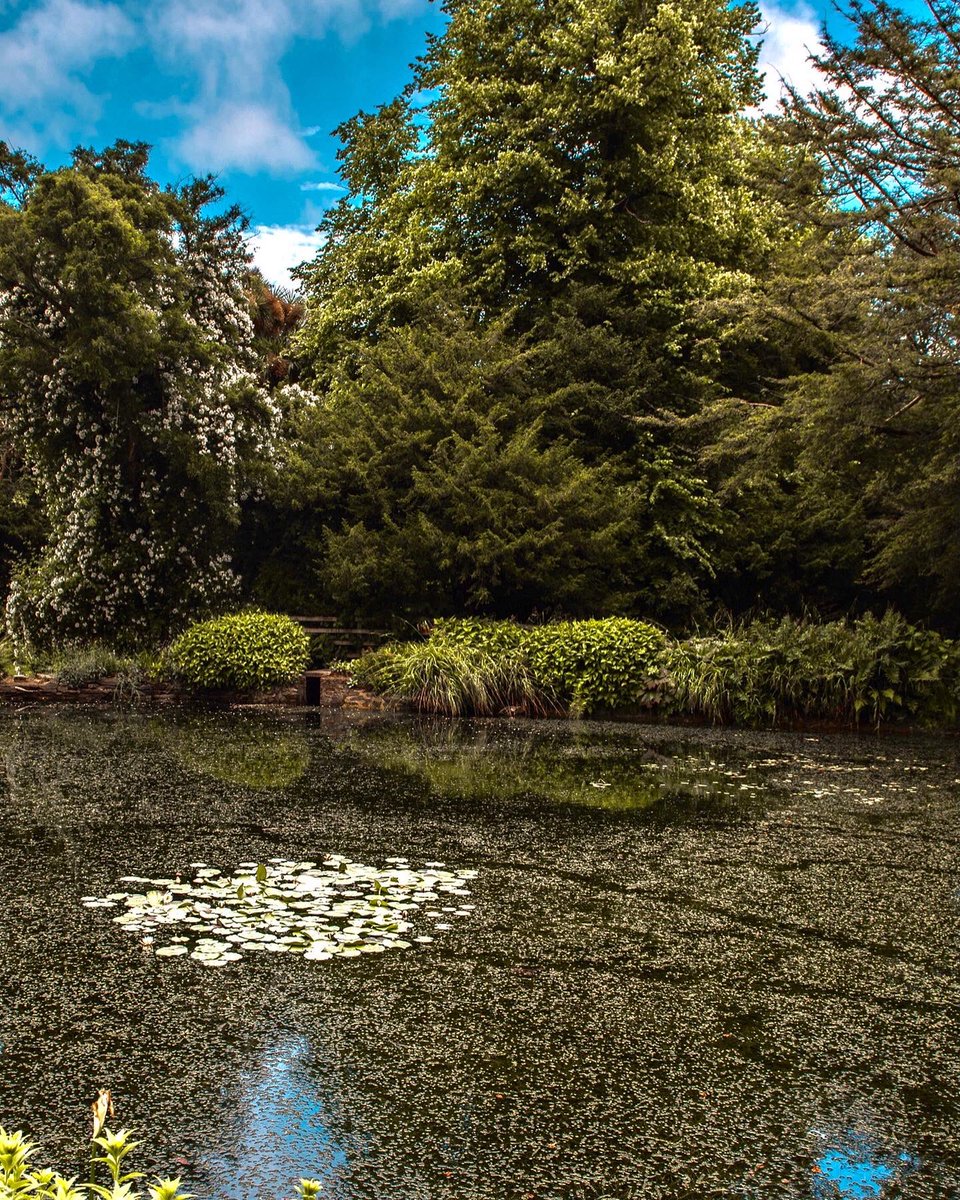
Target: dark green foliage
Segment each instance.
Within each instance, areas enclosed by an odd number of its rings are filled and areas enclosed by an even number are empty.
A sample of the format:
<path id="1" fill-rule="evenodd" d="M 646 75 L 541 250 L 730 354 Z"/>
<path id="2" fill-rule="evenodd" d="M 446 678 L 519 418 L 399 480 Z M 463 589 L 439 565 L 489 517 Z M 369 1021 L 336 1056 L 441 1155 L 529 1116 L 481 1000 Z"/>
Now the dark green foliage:
<path id="1" fill-rule="evenodd" d="M 552 379 L 565 348 L 510 335 L 507 320 L 479 324 L 439 299 L 419 323 L 396 329 L 372 346 L 359 349 L 353 370 L 337 373 L 326 396 L 300 410 L 288 466 L 279 482 L 305 531 L 299 573 L 309 578 L 311 564 L 321 557 L 321 589 L 337 611 L 377 620 L 475 612 L 525 616 L 537 610 L 589 613 L 643 608 L 666 615 L 686 614 L 696 603 L 699 583 L 709 571 L 706 545 L 716 526 L 715 507 L 689 463 L 633 429 L 623 436 L 623 452 L 601 455 L 567 426 L 572 396 Z M 259 570 L 258 587 L 271 574 L 271 563 L 294 561 L 283 541 Z"/>
<path id="2" fill-rule="evenodd" d="M 170 647 L 169 662 L 176 676 L 192 687 L 242 690 L 278 687 L 293 682 L 305 669 L 309 656 L 309 640 L 301 626 L 287 616 L 254 611 L 229 615 L 195 624 L 186 630 Z"/>
<path id="3" fill-rule="evenodd" d="M 960 645 L 933 632 L 918 629 L 891 611 L 881 619 L 868 615 L 850 624 L 840 621 L 824 624 L 788 619 L 755 621 L 677 643 L 670 657 L 677 711 L 721 722 L 748 725 L 772 725 L 786 720 L 817 719 L 845 723 L 902 723 L 955 724 L 960 706 Z"/>
<path id="4" fill-rule="evenodd" d="M 357 681 L 428 710 L 450 714 L 493 713 L 512 707 L 529 712 L 562 710 L 575 717 L 603 710 L 644 710 L 749 726 L 813 719 L 845 724 L 918 722 L 944 726 L 954 725 L 960 712 L 960 645 L 931 631 L 920 630 L 890 611 L 882 619 L 867 615 L 850 624 L 840 621 L 824 624 L 790 619 L 754 621 L 678 642 L 650 624 L 624 619 L 568 622 L 525 628 L 509 622 L 438 621 L 428 641 L 389 646 L 349 664 Z"/>
<path id="5" fill-rule="evenodd" d="M 794 231 L 770 260 L 741 313 L 742 346 L 758 347 L 763 373 L 731 380 L 727 435 L 719 438 L 727 469 L 718 482 L 749 544 L 732 545 L 731 576 L 739 566 L 772 605 L 840 595 L 840 606 L 894 602 L 911 616 L 960 630 L 960 399 L 955 325 L 960 283 L 960 111 L 955 90 L 960 64 L 960 9 L 934 0 L 908 13 L 881 0 L 853 0 L 846 12 L 852 24 L 840 37 L 826 35 L 818 91 L 807 97 L 793 95 L 781 117 L 767 125 L 778 170 L 769 172 L 769 195 Z"/>
<path id="6" fill-rule="evenodd" d="M 305 376 L 320 393 L 315 413 L 298 432 L 305 484 L 296 489 L 305 519 L 304 558 L 321 558 L 324 591 L 341 610 L 421 617 L 439 613 L 652 613 L 663 619 L 687 619 L 700 608 L 719 522 L 718 508 L 675 422 L 712 389 L 696 306 L 705 297 L 737 290 L 770 237 L 766 212 L 756 202 L 749 163 L 756 131 L 738 111 L 756 98 L 755 8 L 709 0 L 653 5 L 631 1 L 447 0 L 448 26 L 430 45 L 403 97 L 343 125 L 342 173 L 349 192 L 324 224 L 328 237 L 316 261 L 302 270 L 308 308 L 297 342 Z"/>

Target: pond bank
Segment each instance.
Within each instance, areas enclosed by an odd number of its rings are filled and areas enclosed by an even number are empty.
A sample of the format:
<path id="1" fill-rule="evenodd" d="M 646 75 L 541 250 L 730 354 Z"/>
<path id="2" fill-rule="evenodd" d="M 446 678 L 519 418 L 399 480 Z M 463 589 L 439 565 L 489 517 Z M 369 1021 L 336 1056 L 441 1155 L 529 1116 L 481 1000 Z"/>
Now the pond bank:
<path id="1" fill-rule="evenodd" d="M 351 709 L 363 711 L 379 711 L 391 706 L 383 698 L 365 689 L 350 685 L 349 676 L 330 670 L 310 671 L 299 683 L 282 688 L 259 692 L 189 689 L 172 682 L 136 683 L 114 675 L 80 686 L 71 686 L 50 675 L 6 677 L 0 680 L 0 703 L 15 704 L 40 703 L 73 703 L 81 705 L 109 705 L 117 703 L 152 705 L 163 707 L 199 703 L 231 707 L 258 706 L 302 707 L 306 705 L 308 685 L 310 689 L 310 706 L 329 709 Z"/>
<path id="2" fill-rule="evenodd" d="M 47 703 L 99 706 L 126 705 L 166 707 L 197 705 L 235 709 L 252 708 L 312 708 L 379 713 L 417 713 L 416 707 L 408 701 L 390 699 L 351 682 L 350 675 L 329 669 L 310 671 L 298 683 L 283 688 L 257 692 L 189 689 L 171 682 L 134 684 L 113 675 L 79 687 L 67 685 L 51 675 L 8 677 L 0 679 L 0 705 Z M 878 728 L 868 721 L 856 725 L 846 721 L 817 719 L 779 721 L 763 728 L 780 731 L 814 734 L 853 733 L 916 735 L 927 733 L 956 736 L 959 730 L 947 727 L 935 729 L 921 724 L 884 724 Z M 652 726 L 671 726 L 689 728 L 751 728 L 727 722 L 713 722 L 703 716 L 663 712 L 647 709 L 597 711 L 594 720 Z M 531 714 L 507 708 L 492 719 L 508 723 Z M 572 720 L 567 714 L 552 713 L 549 717 Z"/>

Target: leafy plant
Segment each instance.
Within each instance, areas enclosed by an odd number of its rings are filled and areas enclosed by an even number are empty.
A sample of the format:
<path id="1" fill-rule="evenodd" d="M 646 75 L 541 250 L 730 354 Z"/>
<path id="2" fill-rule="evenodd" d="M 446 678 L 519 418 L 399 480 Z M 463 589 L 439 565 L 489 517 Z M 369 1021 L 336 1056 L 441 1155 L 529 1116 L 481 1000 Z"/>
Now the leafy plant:
<path id="1" fill-rule="evenodd" d="M 488 715 L 512 708 L 531 714 L 569 710 L 576 717 L 600 709 L 657 703 L 666 681 L 663 666 L 667 638 L 659 629 L 646 623 L 622 618 L 569 622 L 526 628 L 510 622 L 447 619 L 437 621 L 428 641 L 390 646 L 367 655 L 349 665 L 354 676 L 360 682 L 396 698 L 410 700 L 420 709 L 455 715 Z"/>
<path id="2" fill-rule="evenodd" d="M 65 647 L 52 659 L 52 668 L 58 681 L 72 687 L 82 687 L 87 684 L 97 682 L 109 676 L 116 676 L 126 682 L 135 683 L 140 681 L 144 674 L 137 659 L 129 656 L 120 655 L 108 646 L 95 642 L 86 645 Z"/>
<path id="3" fill-rule="evenodd" d="M 309 639 L 301 626 L 287 616 L 256 611 L 247 611 L 200 622 L 187 629 L 170 647 L 169 660 L 174 673 L 191 686 L 205 688 L 260 689 L 281 686 L 292 682 L 305 670 L 309 657 Z"/>
<path id="4" fill-rule="evenodd" d="M 106 1117 L 113 1114 L 112 1099 L 108 1091 L 102 1091 L 93 1106 L 93 1129 L 90 1141 L 89 1182 L 79 1184 L 77 1175 L 67 1177 L 49 1168 L 39 1167 L 32 1161 L 39 1148 L 20 1131 L 9 1133 L 0 1126 L 0 1200 L 192 1200 L 191 1194 L 181 1190 L 181 1178 L 157 1178 L 145 1184 L 145 1192 L 135 1185 L 144 1178 L 143 1172 L 128 1169 L 126 1159 L 138 1145 L 129 1129 L 111 1130 L 105 1126 Z M 315 1200 L 323 1188 L 318 1180 L 301 1179 L 296 1188 L 297 1200 Z M 98 1178 L 107 1178 L 105 1183 L 98 1182 Z"/>
<path id="5" fill-rule="evenodd" d="M 526 646 L 531 668 L 539 686 L 556 694 L 575 716 L 586 715 L 599 709 L 629 708 L 657 704 L 666 683 L 664 667 L 667 638 L 661 630 L 651 624 L 625 618 L 608 618 L 544 625 L 527 631 Z"/>
<path id="6" fill-rule="evenodd" d="M 789 719 L 821 719 L 857 723 L 866 718 L 878 725 L 884 721 L 917 719 L 925 722 L 947 724 L 955 720 L 960 706 L 960 648 L 955 642 L 911 625 L 897 613 L 887 612 L 881 619 L 869 614 L 850 624 L 840 621 L 819 624 L 790 618 L 757 620 L 675 644 L 669 657 L 677 710 L 721 722 L 750 725 L 772 724 Z"/>
<path id="7" fill-rule="evenodd" d="M 18 663 L 10 637 L 2 637 L 0 640 L 0 675 L 5 677 L 13 675 L 17 671 Z"/>

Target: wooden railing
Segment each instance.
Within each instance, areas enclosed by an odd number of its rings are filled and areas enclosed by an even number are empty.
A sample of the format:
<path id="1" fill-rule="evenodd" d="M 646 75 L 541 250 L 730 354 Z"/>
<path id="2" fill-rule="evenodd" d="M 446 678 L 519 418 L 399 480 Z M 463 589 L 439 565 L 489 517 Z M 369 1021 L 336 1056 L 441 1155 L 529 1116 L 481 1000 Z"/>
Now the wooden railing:
<path id="1" fill-rule="evenodd" d="M 299 623 L 307 634 L 312 637 L 323 637 L 335 653 L 358 653 L 376 646 L 391 636 L 390 631 L 359 628 L 351 628 L 340 625 L 337 616 L 317 616 L 291 615 L 291 619 Z"/>

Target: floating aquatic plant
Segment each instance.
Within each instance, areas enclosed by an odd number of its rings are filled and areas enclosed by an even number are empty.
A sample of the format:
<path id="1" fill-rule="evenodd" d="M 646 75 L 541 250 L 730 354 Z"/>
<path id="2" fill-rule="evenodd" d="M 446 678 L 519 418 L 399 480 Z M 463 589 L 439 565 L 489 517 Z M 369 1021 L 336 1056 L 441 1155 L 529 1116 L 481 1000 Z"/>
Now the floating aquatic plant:
<path id="1" fill-rule="evenodd" d="M 434 941 L 421 927 L 442 931 L 452 928 L 452 919 L 469 916 L 474 906 L 462 903 L 470 894 L 466 883 L 477 875 L 476 870 L 450 869 L 442 862 L 427 862 L 422 870 L 414 870 L 405 858 L 390 858 L 382 869 L 330 854 L 323 862 L 271 859 L 269 864 L 241 863 L 230 876 L 203 862 L 192 863 L 193 879 L 126 877 L 119 882 L 138 885 L 141 890 L 83 897 L 81 901 L 88 908 L 125 908 L 113 920 L 162 958 L 189 957 L 207 967 L 222 967 L 241 960 L 245 954 L 265 952 L 299 954 L 310 961 L 357 957 Z"/>

